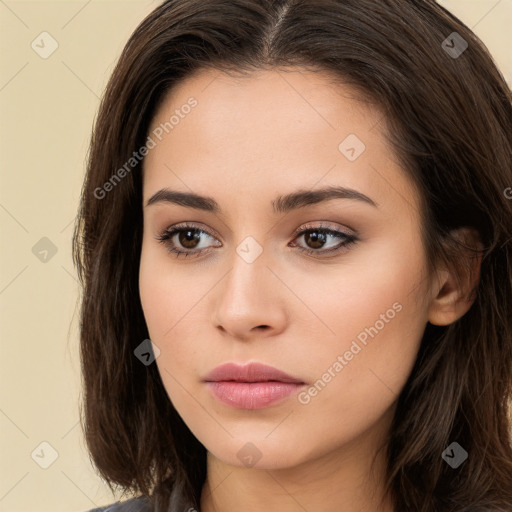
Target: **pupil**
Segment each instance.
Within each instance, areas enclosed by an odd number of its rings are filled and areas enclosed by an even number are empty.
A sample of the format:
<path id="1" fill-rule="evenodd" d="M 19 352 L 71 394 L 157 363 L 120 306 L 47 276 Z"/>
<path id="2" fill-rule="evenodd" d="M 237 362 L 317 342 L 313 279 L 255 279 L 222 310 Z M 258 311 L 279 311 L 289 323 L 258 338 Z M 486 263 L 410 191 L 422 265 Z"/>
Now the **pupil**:
<path id="1" fill-rule="evenodd" d="M 182 231 L 179 236 L 180 243 L 185 247 L 190 249 L 191 248 L 193 249 L 197 244 L 198 241 L 200 237 L 199 233 L 193 230 L 188 230 L 186 231 Z"/>
<path id="2" fill-rule="evenodd" d="M 322 246 L 325 242 L 325 234 L 323 233 L 316 232 L 312 232 L 307 235 L 308 239 L 313 242 L 313 247 L 316 248 L 321 248 Z"/>

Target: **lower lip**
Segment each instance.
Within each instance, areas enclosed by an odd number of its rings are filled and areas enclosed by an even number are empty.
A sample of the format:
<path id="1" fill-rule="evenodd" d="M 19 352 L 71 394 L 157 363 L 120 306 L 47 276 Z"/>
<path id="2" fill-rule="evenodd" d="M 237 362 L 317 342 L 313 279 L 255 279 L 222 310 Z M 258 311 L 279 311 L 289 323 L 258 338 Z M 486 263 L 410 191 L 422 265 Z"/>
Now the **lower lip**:
<path id="1" fill-rule="evenodd" d="M 209 388 L 215 397 L 222 402 L 235 408 L 248 409 L 259 409 L 264 408 L 281 400 L 289 396 L 301 388 L 303 384 L 272 381 L 248 383 L 249 382 L 222 381 L 216 382 L 207 382 Z"/>

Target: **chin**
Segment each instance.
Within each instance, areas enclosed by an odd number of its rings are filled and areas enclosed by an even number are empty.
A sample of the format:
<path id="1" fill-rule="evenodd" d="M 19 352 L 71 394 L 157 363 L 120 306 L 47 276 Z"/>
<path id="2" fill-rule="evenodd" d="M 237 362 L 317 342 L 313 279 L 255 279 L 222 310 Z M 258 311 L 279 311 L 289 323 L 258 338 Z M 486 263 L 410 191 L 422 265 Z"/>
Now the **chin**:
<path id="1" fill-rule="evenodd" d="M 239 468 L 270 470 L 283 469 L 296 466 L 307 460 L 307 453 L 298 453 L 296 441 L 287 436 L 290 442 L 289 446 L 284 443 L 283 439 L 276 437 L 273 441 L 264 438 L 269 432 L 252 436 L 248 434 L 241 438 L 231 438 L 221 446 L 218 444 L 212 449 L 205 445 L 210 453 L 225 464 Z"/>

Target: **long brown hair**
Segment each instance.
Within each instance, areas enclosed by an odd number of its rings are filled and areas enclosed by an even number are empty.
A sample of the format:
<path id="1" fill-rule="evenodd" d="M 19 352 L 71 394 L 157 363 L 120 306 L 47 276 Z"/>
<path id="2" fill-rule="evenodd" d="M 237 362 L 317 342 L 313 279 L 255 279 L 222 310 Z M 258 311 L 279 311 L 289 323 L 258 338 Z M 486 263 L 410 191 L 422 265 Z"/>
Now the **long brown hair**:
<path id="1" fill-rule="evenodd" d="M 201 491 L 206 475 L 206 451 L 176 412 L 167 395 L 155 364 L 144 366 L 134 355 L 135 347 L 149 337 L 139 298 L 138 277 L 142 236 L 142 161 L 127 170 L 125 164 L 147 141 L 150 122 L 167 91 L 196 70 L 212 68 L 234 73 L 274 67 L 297 66 L 331 73 L 383 108 L 396 155 L 421 192 L 423 237 L 430 270 L 443 261 L 462 277 L 469 250 L 451 235 L 456 228 L 467 226 L 477 229 L 482 242 L 480 279 L 472 307 L 461 319 L 446 327 L 427 324 L 414 369 L 400 395 L 387 450 L 387 488 L 398 512 L 434 512 L 474 510 L 512 511 L 512 452 L 510 407 L 512 390 L 512 94 L 482 42 L 462 22 L 432 0 L 166 0 L 141 22 L 127 43 L 104 93 L 91 140 L 87 169 L 73 241 L 73 256 L 83 288 L 80 325 L 80 343 L 83 378 L 83 429 L 92 460 L 109 486 L 153 496 L 157 510 L 166 510 L 168 505 L 199 508 Z M 441 454 L 455 440 L 468 452 L 468 459 L 456 470 L 444 461 Z"/>

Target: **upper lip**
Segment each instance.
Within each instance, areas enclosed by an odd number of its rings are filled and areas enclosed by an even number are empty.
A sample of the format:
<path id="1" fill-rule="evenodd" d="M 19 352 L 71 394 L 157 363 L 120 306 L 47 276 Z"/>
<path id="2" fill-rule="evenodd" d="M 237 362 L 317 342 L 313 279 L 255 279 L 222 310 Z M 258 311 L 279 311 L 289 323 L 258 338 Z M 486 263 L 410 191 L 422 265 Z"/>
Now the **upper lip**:
<path id="1" fill-rule="evenodd" d="M 276 381 L 280 382 L 304 384 L 302 380 L 296 378 L 289 375 L 282 371 L 267 365 L 259 363 L 250 363 L 245 365 L 241 365 L 233 363 L 227 363 L 219 366 L 212 370 L 204 379 L 206 381 L 225 381 L 248 382 L 255 382 Z"/>

